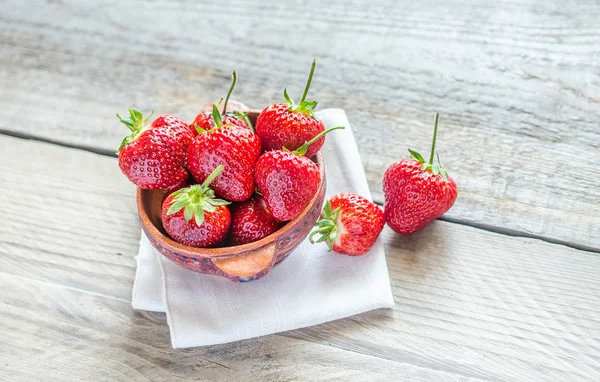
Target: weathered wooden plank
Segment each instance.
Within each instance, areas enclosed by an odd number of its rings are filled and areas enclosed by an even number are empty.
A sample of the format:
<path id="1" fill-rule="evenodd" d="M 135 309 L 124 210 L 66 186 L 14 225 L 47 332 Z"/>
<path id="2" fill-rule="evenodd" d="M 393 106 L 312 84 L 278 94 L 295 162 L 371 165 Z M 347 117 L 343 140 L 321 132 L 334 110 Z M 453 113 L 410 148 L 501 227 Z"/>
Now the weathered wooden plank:
<path id="1" fill-rule="evenodd" d="M 171 350 L 166 325 L 130 308 L 130 296 L 139 228 L 136 221 L 132 187 L 121 176 L 113 158 L 44 143 L 0 136 L 0 284 L 0 362 L 4 375 L 17 375 L 25 381 L 44 371 L 56 379 L 85 379 L 94 372 L 109 380 L 164 380 L 212 378 L 239 379 L 252 376 L 276 380 L 360 379 L 385 380 L 398 375 L 406 375 L 408 380 L 482 379 L 487 380 L 597 380 L 600 376 L 600 280 L 600 258 L 595 254 L 530 239 L 508 237 L 447 222 L 437 222 L 413 236 L 399 236 L 386 229 L 384 235 L 396 304 L 395 309 L 377 311 L 313 327 L 234 344 L 178 351 Z"/>
<path id="2" fill-rule="evenodd" d="M 376 200 L 382 201 L 380 178 L 388 164 L 406 155 L 407 145 L 425 152 L 429 147 L 433 112 L 442 112 L 439 149 L 442 161 L 459 185 L 461 195 L 447 217 L 471 224 L 497 227 L 600 250 L 600 135 L 598 126 L 600 94 L 597 4 L 592 1 L 564 6 L 564 2 L 527 0 L 509 3 L 462 1 L 378 1 L 367 4 L 342 2 L 323 7 L 322 1 L 263 3 L 240 0 L 227 3 L 180 1 L 39 2 L 32 13 L 30 3 L 12 0 L 0 4 L 0 125 L 0 129 L 113 151 L 124 133 L 113 114 L 130 106 L 159 113 L 172 112 L 190 120 L 197 109 L 226 92 L 231 70 L 236 68 L 241 80 L 234 96 L 257 108 L 281 99 L 282 87 L 288 86 L 292 94 L 299 94 L 313 55 L 320 60 L 312 92 L 323 107 L 344 107 L 353 123 L 366 171 Z"/>
<path id="3" fill-rule="evenodd" d="M 321 381 L 342 379 L 383 381 L 401 378 L 410 381 L 437 380 L 460 381 L 475 380 L 452 372 L 439 371 L 375 357 L 302 340 L 278 336 L 270 336 L 231 344 L 192 349 L 178 350 L 171 349 L 166 321 L 154 320 L 148 314 L 133 311 L 129 303 L 24 278 L 4 275 L 0 280 L 1 343 L 0 348 L 0 379 L 14 381 L 26 380 L 79 381 L 83 380 L 106 381 L 253 380 L 285 381 L 300 380 Z"/>

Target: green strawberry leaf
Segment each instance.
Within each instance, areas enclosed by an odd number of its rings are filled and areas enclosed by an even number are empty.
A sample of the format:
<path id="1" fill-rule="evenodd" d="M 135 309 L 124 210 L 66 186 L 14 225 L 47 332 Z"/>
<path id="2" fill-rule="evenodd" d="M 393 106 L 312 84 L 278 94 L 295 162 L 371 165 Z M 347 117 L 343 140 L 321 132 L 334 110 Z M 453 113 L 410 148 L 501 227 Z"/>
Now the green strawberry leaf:
<path id="1" fill-rule="evenodd" d="M 293 104 L 294 106 L 294 102 L 291 98 L 287 92 L 287 88 L 284 88 L 284 97 L 286 100 L 288 104 L 289 107 L 290 105 L 290 108 Z"/>
<path id="2" fill-rule="evenodd" d="M 169 208 L 166 215 L 170 215 L 180 211 L 183 208 L 187 205 L 187 200 L 183 198 L 178 200 L 177 197 Z"/>
<path id="3" fill-rule="evenodd" d="M 127 120 L 123 119 L 117 112 L 116 116 L 120 119 L 121 122 L 127 126 L 130 130 L 130 131 L 134 132 L 135 131 L 135 127 L 132 121 L 131 120 Z"/>
<path id="4" fill-rule="evenodd" d="M 338 231 L 336 226 L 334 226 L 331 230 L 329 237 L 331 240 L 335 240 L 338 236 Z"/>
<path id="5" fill-rule="evenodd" d="M 304 101 L 298 106 L 301 108 L 312 112 L 316 107 L 318 103 L 317 101 Z"/>
<path id="6" fill-rule="evenodd" d="M 215 128 L 216 127 L 221 127 L 223 124 L 221 115 L 217 107 L 217 105 L 213 104 L 212 114 Z"/>
<path id="7" fill-rule="evenodd" d="M 332 216 L 331 215 L 331 205 L 329 201 L 326 201 L 323 211 L 323 216 L 326 217 Z"/>
<path id="8" fill-rule="evenodd" d="M 195 130 L 199 133 L 198 134 L 206 133 L 208 131 L 204 129 L 203 129 L 196 124 L 194 124 L 194 126 Z"/>
<path id="9" fill-rule="evenodd" d="M 128 109 L 131 119 L 131 120 L 135 122 L 136 121 L 143 120 L 143 118 L 142 113 L 135 109 Z"/>
<path id="10" fill-rule="evenodd" d="M 330 202 L 326 200 L 322 213 L 323 218 L 315 223 L 316 230 L 311 233 L 309 237 L 310 242 L 314 244 L 319 243 L 326 242 L 330 252 L 333 248 L 334 240 L 338 236 L 339 232 L 336 225 L 337 219 L 342 209 L 339 207 L 332 211 Z M 315 242 L 314 237 L 320 234 L 320 236 Z"/>
<path id="11" fill-rule="evenodd" d="M 321 243 L 326 241 L 327 240 L 328 240 L 327 236 L 324 235 L 322 236 L 317 240 L 316 239 L 315 243 Z"/>
<path id="12" fill-rule="evenodd" d="M 200 209 L 197 209 L 194 217 L 195 217 L 195 222 L 197 226 L 201 226 L 203 224 L 205 215 L 204 216 L 204 211 L 202 208 L 198 208 Z"/>
<path id="13" fill-rule="evenodd" d="M 333 221 L 336 222 L 339 216 L 341 209 L 341 207 L 338 207 L 333 211 L 332 218 Z"/>
<path id="14" fill-rule="evenodd" d="M 251 131 L 254 133 L 255 131 L 253 126 L 252 123 L 248 117 L 248 113 L 244 113 L 239 111 L 234 111 L 233 114 L 234 117 L 241 120 L 245 121 Z"/>
<path id="15" fill-rule="evenodd" d="M 216 209 L 214 205 L 212 203 L 206 202 L 203 206 L 203 210 L 207 212 L 211 212 L 211 213 L 216 211 Z"/>
<path id="16" fill-rule="evenodd" d="M 186 205 L 184 209 L 184 217 L 187 222 L 189 222 L 192 218 L 194 214 L 194 212 L 191 206 L 190 205 Z"/>
<path id="17" fill-rule="evenodd" d="M 221 199 L 213 199 L 209 200 L 209 203 L 214 206 L 223 206 L 231 204 L 229 201 Z"/>
<path id="18" fill-rule="evenodd" d="M 408 149 L 409 153 L 410 153 L 412 158 L 415 159 L 421 163 L 425 163 L 425 159 L 417 152 L 411 149 Z"/>
<path id="19" fill-rule="evenodd" d="M 126 136 L 122 141 L 118 149 L 117 154 L 127 145 L 131 142 L 131 136 Z"/>
<path id="20" fill-rule="evenodd" d="M 117 112 L 116 117 L 129 129 L 131 133 L 123 139 L 117 153 L 121 151 L 126 145 L 132 142 L 140 135 L 143 130 L 148 119 L 144 119 L 142 113 L 134 109 L 128 109 L 130 117 L 130 119 L 125 119 L 121 117 Z"/>

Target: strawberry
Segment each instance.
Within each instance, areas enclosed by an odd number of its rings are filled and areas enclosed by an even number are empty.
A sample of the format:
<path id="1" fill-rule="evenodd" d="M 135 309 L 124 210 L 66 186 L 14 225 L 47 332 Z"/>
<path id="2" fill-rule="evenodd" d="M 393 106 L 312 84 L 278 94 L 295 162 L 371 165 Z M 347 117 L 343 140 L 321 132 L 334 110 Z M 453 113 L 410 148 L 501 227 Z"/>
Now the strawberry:
<path id="1" fill-rule="evenodd" d="M 311 69 L 303 95 L 298 105 L 291 99 L 287 93 L 287 89 L 284 90 L 285 103 L 274 104 L 264 109 L 257 118 L 256 125 L 256 133 L 260 139 L 264 150 L 280 150 L 284 147 L 290 150 L 296 150 L 301 147 L 304 143 L 312 139 L 325 130 L 325 126 L 321 120 L 315 118 L 313 111 L 317 105 L 317 101 L 306 101 L 306 97 L 308 93 L 316 65 L 316 59 L 312 64 Z M 325 137 L 321 137 L 308 150 L 305 155 L 310 158 L 318 152 L 324 143 Z"/>
<path id="2" fill-rule="evenodd" d="M 312 244 L 316 242 L 312 239 L 317 235 L 321 235 L 317 242 L 326 242 L 330 249 L 338 253 L 353 256 L 361 255 L 368 252 L 377 239 L 385 224 L 384 212 L 374 203 L 359 195 L 348 193 L 340 193 L 333 196 L 326 204 L 322 213 L 321 218 L 315 225 L 317 229 L 309 237 Z"/>
<path id="3" fill-rule="evenodd" d="M 229 98 L 237 81 L 237 76 L 235 70 L 232 74 L 232 82 L 223 106 L 222 119 L 223 124 L 230 124 L 235 125 L 253 130 L 252 125 L 247 116 L 247 113 L 237 110 L 228 113 L 227 109 Z M 214 121 L 212 115 L 212 106 L 211 109 L 199 112 L 191 126 L 197 128 L 195 129 L 209 130 L 214 127 Z M 237 107 L 247 109 L 246 105 L 233 101 L 231 102 L 237 106 Z M 219 107 L 222 99 L 217 104 Z"/>
<path id="4" fill-rule="evenodd" d="M 189 187 L 180 189 L 170 194 L 164 201 L 162 205 L 162 220 L 163 226 L 171 238 L 180 243 L 196 247 L 215 247 L 223 243 L 227 235 L 231 221 L 230 212 L 226 205 L 230 202 L 215 198 L 214 191 L 208 186 L 221 172 L 224 168 L 220 166 L 200 185 L 193 185 Z"/>
<path id="5" fill-rule="evenodd" d="M 163 115 L 154 120 L 150 126 L 145 126 L 149 118 L 144 119 L 142 114 L 134 109 L 129 109 L 130 119 L 124 119 L 117 113 L 119 120 L 130 129 L 131 134 L 124 138 L 118 151 L 118 158 L 119 166 L 124 174 L 137 186 L 144 189 L 160 189 L 171 190 L 182 186 L 186 182 L 188 175 L 185 166 L 188 148 L 196 132 L 178 117 L 170 115 Z"/>
<path id="6" fill-rule="evenodd" d="M 221 175 L 213 183 L 212 187 L 219 196 L 231 201 L 243 201 L 249 199 L 253 194 L 255 187 L 253 172 L 255 164 L 260 155 L 261 147 L 258 137 L 249 129 L 229 124 L 223 125 L 220 114 L 215 104 L 212 112 L 216 126 L 207 131 L 199 130 L 199 134 L 190 145 L 187 160 L 188 167 L 194 178 L 199 182 L 203 182 L 217 166 L 223 165 L 225 169 Z"/>
<path id="7" fill-rule="evenodd" d="M 271 214 L 268 210 L 262 196 L 256 194 L 250 200 L 240 203 L 234 204 L 231 208 L 232 222 L 229 236 L 229 240 L 232 245 L 240 245 L 257 241 L 267 236 L 276 231 L 280 228 L 280 224 Z"/>
<path id="8" fill-rule="evenodd" d="M 430 157 L 428 162 L 418 153 L 409 149 L 412 159 L 406 159 L 393 164 L 386 170 L 383 180 L 383 187 L 385 198 L 385 213 L 387 224 L 395 231 L 402 234 L 407 234 L 415 232 L 425 227 L 428 223 L 442 215 L 451 208 L 457 198 L 457 187 L 454 181 L 440 165 L 438 155 L 438 163 L 433 163 L 438 124 L 439 114 L 435 115 L 434 132 Z"/>
<path id="9" fill-rule="evenodd" d="M 260 154 L 261 146 L 259 139 L 250 129 L 242 127 L 229 123 L 223 123 L 223 118 L 216 104 L 213 107 L 211 128 L 207 130 L 198 127 L 198 135 L 191 144 L 188 152 L 187 161 L 188 168 L 196 180 L 201 184 L 219 164 L 224 166 L 224 171 L 214 182 L 212 186 L 217 195 L 231 201 L 245 201 L 251 197 L 255 188 L 253 173 L 254 166 Z M 235 85 L 236 77 L 234 72 L 232 84 L 227 95 L 228 99 Z"/>
<path id="10" fill-rule="evenodd" d="M 343 126 L 337 126 L 320 133 L 295 151 L 279 150 L 267 151 L 257 161 L 255 169 L 255 179 L 257 187 L 262 194 L 269 210 L 278 221 L 286 221 L 293 220 L 306 206 L 318 191 L 320 183 L 319 169 L 315 163 L 305 155 L 310 146 L 328 132 L 337 129 L 343 129 Z"/>

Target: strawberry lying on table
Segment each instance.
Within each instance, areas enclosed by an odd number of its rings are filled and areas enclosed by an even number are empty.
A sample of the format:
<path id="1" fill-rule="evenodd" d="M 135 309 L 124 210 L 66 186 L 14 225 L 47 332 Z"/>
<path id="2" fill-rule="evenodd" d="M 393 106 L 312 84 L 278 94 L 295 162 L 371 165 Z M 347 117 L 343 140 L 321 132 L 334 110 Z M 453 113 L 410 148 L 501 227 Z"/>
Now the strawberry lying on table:
<path id="1" fill-rule="evenodd" d="M 314 225 L 318 228 L 309 235 L 311 243 L 326 242 L 330 250 L 350 256 L 357 256 L 367 253 L 375 243 L 385 224 L 385 216 L 379 206 L 359 195 L 348 193 L 340 193 L 335 195 L 326 203 L 319 221 Z M 321 235 L 315 242 L 314 238 L 317 235 Z"/>
<path id="2" fill-rule="evenodd" d="M 415 232 L 423 228 L 432 221 L 442 215 L 452 207 L 457 197 L 457 187 L 455 182 L 441 166 L 438 159 L 438 163 L 434 163 L 434 154 L 439 118 L 439 114 L 435 114 L 434 131 L 430 156 L 428 162 L 418 153 L 409 149 L 412 159 L 406 159 L 393 164 L 386 170 L 383 181 L 383 189 L 385 197 L 385 214 L 387 223 L 396 233 L 407 234 Z"/>

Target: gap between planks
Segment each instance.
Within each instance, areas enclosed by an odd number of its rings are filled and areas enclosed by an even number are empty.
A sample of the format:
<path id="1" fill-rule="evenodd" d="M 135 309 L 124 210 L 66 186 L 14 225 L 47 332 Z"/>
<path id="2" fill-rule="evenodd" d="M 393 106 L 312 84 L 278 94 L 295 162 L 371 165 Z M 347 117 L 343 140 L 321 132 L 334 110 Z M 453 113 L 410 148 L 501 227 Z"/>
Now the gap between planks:
<path id="1" fill-rule="evenodd" d="M 541 235 L 533 234 L 528 232 L 515 230 L 508 228 L 469 221 L 442 215 L 439 220 L 455 224 L 471 227 L 489 232 L 511 237 L 518 237 L 534 239 L 557 245 L 561 245 L 570 248 L 582 251 L 594 253 L 600 253 L 600 249 L 593 248 L 584 244 L 573 243 Z M 117 158 L 117 153 L 113 151 L 84 145 L 72 144 L 58 140 L 43 138 L 32 134 L 10 131 L 0 127 L 0 135 L 8 136 L 21 139 L 42 142 L 57 145 L 62 147 L 76 149 L 94 153 L 100 155 Z M 382 200 L 375 200 L 376 204 L 383 206 Z"/>

